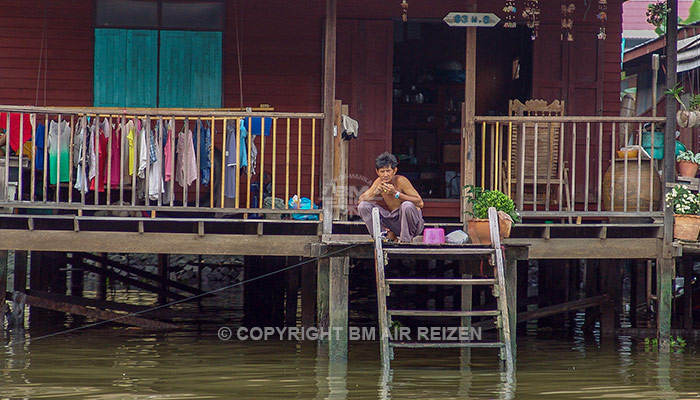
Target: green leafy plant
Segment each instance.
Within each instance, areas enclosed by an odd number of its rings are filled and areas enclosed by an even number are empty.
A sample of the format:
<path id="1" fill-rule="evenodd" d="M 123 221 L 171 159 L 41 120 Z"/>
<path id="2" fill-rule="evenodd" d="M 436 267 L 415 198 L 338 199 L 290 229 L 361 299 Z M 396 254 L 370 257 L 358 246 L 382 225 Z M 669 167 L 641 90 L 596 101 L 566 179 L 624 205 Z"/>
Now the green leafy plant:
<path id="1" fill-rule="evenodd" d="M 480 187 L 472 185 L 467 185 L 467 200 L 472 206 L 472 211 L 467 211 L 468 214 L 475 218 L 484 219 L 488 219 L 488 208 L 493 207 L 498 211 L 502 211 L 506 213 L 512 218 L 513 222 L 520 222 L 520 216 L 517 212 L 513 200 L 503 193 L 497 190 L 485 190 Z"/>
<path id="2" fill-rule="evenodd" d="M 679 153 L 675 160 L 678 162 L 683 161 L 692 162 L 690 163 L 700 164 L 700 153 L 695 153 L 691 150 L 687 150 Z"/>
<path id="3" fill-rule="evenodd" d="M 689 110 L 694 111 L 699 111 L 700 109 L 700 94 L 695 94 L 690 96 L 689 105 Z"/>
<path id="4" fill-rule="evenodd" d="M 673 209 L 674 214 L 683 214 L 696 215 L 700 210 L 700 198 L 688 189 L 688 187 L 684 185 L 677 185 L 665 195 L 666 206 Z"/>
<path id="5" fill-rule="evenodd" d="M 680 336 L 672 337 L 671 335 L 670 340 L 670 346 L 674 353 L 681 353 L 685 348 L 687 344 L 685 340 Z M 658 351 L 658 339 L 646 337 L 644 340 L 645 353 L 646 352 Z"/>
<path id="6" fill-rule="evenodd" d="M 672 88 L 668 89 L 663 93 L 673 96 L 676 100 L 681 106 L 684 110 L 687 110 L 688 108 L 683 102 L 680 96 L 684 91 L 684 87 L 679 83 L 678 83 Z"/>

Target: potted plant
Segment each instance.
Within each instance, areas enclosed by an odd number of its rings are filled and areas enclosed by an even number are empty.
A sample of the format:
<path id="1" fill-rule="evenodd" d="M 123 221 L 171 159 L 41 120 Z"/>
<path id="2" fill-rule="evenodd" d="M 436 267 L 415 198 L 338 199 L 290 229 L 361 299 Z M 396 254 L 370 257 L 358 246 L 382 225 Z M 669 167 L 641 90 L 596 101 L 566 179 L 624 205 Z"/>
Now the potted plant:
<path id="1" fill-rule="evenodd" d="M 696 241 L 700 232 L 700 216 L 697 215 L 700 210 L 700 197 L 689 190 L 687 186 L 683 185 L 676 185 L 672 190 L 667 193 L 665 198 L 666 206 L 673 209 L 674 215 L 674 238 L 689 241 Z"/>
<path id="2" fill-rule="evenodd" d="M 688 150 L 680 152 L 676 158 L 678 169 L 679 174 L 684 177 L 689 177 L 693 178 L 696 174 L 700 165 L 700 153 L 695 154 L 692 150 Z"/>
<path id="3" fill-rule="evenodd" d="M 678 126 L 685 128 L 692 128 L 700 125 L 700 94 L 691 95 L 688 106 L 683 102 L 680 96 L 683 92 L 684 88 L 678 83 L 672 88 L 665 91 L 665 93 L 674 97 L 681 107 L 681 109 L 677 111 L 676 117 Z"/>
<path id="4" fill-rule="evenodd" d="M 520 216 L 515 209 L 515 203 L 505 194 L 497 190 L 484 190 L 483 188 L 471 185 L 466 185 L 467 191 L 468 201 L 472 206 L 472 211 L 466 211 L 473 218 L 468 221 L 468 233 L 473 244 L 491 244 L 489 223 L 488 218 L 488 209 L 493 206 L 498 212 L 500 237 L 502 239 L 510 236 L 510 230 L 513 223 L 520 222 Z"/>

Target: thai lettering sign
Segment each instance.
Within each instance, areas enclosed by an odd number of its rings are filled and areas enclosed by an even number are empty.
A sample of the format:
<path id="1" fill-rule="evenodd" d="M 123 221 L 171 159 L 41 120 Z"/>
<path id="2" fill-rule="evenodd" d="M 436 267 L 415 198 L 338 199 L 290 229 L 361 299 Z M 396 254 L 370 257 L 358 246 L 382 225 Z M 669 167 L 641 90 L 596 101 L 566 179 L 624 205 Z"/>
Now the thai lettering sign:
<path id="1" fill-rule="evenodd" d="M 492 13 L 478 13 L 456 12 L 451 12 L 443 19 L 449 26 L 458 27 L 493 27 L 500 22 L 500 18 L 496 15 Z"/>

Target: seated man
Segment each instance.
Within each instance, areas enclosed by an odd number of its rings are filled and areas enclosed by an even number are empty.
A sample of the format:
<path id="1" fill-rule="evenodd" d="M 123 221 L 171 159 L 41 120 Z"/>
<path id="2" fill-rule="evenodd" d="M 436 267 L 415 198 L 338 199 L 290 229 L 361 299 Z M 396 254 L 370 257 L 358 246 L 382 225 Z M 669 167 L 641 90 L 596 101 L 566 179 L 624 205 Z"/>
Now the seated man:
<path id="1" fill-rule="evenodd" d="M 406 177 L 400 175 L 396 175 L 398 162 L 395 156 L 388 152 L 384 152 L 376 158 L 375 164 L 378 177 L 373 183 L 371 187 L 359 197 L 358 213 L 365 223 L 370 234 L 373 235 L 372 220 L 372 211 L 375 207 L 379 209 L 381 227 L 388 230 L 387 237 L 392 240 L 396 240 L 398 235 L 398 241 L 406 243 L 410 243 L 414 237 L 420 234 L 424 227 L 421 209 L 424 203 L 421 197 Z M 374 200 L 383 200 L 382 206 Z"/>

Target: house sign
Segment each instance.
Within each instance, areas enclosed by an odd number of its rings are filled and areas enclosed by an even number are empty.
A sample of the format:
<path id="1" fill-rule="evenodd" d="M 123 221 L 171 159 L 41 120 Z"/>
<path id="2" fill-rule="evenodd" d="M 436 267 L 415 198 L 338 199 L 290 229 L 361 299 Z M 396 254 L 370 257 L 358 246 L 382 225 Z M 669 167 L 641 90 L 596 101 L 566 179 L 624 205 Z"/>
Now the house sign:
<path id="1" fill-rule="evenodd" d="M 456 27 L 493 27 L 500 22 L 500 18 L 496 15 L 492 13 L 477 13 L 455 12 L 451 12 L 443 19 L 449 26 Z"/>

